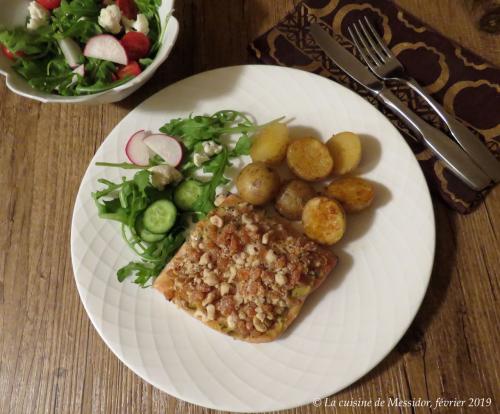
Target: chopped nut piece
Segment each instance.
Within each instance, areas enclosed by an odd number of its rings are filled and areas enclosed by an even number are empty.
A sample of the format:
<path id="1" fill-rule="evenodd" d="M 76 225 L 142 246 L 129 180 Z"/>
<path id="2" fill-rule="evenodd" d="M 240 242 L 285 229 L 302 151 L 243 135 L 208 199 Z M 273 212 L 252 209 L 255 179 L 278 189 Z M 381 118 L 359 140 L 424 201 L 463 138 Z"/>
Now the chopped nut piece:
<path id="1" fill-rule="evenodd" d="M 241 219 L 243 224 L 252 224 L 252 220 L 251 219 L 247 214 L 243 214 Z"/>
<path id="2" fill-rule="evenodd" d="M 268 250 L 265 256 L 265 259 L 268 264 L 272 264 L 273 263 L 276 261 L 277 257 L 273 250 Z"/>
<path id="3" fill-rule="evenodd" d="M 276 273 L 275 278 L 276 283 L 280 286 L 282 286 L 286 284 L 288 280 L 286 276 L 281 272 L 277 272 L 279 273 Z"/>
<path id="4" fill-rule="evenodd" d="M 217 207 L 219 207 L 224 201 L 227 197 L 227 194 L 223 193 L 220 194 L 216 196 L 218 197 L 215 198 L 214 205 Z"/>
<path id="5" fill-rule="evenodd" d="M 257 232 L 258 228 L 258 226 L 254 224 L 246 224 L 245 228 L 249 231 L 252 232 Z"/>
<path id="6" fill-rule="evenodd" d="M 213 286 L 217 285 L 218 281 L 218 280 L 215 273 L 214 272 L 207 269 L 204 269 L 203 274 L 203 281 L 209 286 Z"/>
<path id="7" fill-rule="evenodd" d="M 222 227 L 224 223 L 221 217 L 220 217 L 216 215 L 212 215 L 209 220 L 211 224 L 215 225 L 217 228 L 221 228 Z"/>
<path id="8" fill-rule="evenodd" d="M 207 319 L 210 320 L 214 320 L 215 318 L 215 307 L 213 304 L 209 304 L 206 308 L 207 312 Z"/>
<path id="9" fill-rule="evenodd" d="M 210 256 L 209 252 L 206 252 L 200 257 L 199 264 L 203 266 L 208 264 L 210 259 Z"/>
<path id="10" fill-rule="evenodd" d="M 236 327 L 237 319 L 237 318 L 236 314 L 233 313 L 227 317 L 227 322 L 228 328 L 232 330 L 233 329 Z"/>
<path id="11" fill-rule="evenodd" d="M 242 301 L 243 303 L 243 299 L 242 297 L 239 293 L 238 291 L 234 296 L 234 299 L 237 306 L 241 305 Z"/>
<path id="12" fill-rule="evenodd" d="M 253 256 L 257 254 L 258 253 L 258 249 L 256 245 L 252 244 L 248 244 L 245 249 L 246 253 L 251 256 Z"/>
<path id="13" fill-rule="evenodd" d="M 220 288 L 220 292 L 221 296 L 223 296 L 230 292 L 230 285 L 228 283 L 224 282 L 222 282 Z"/>
<path id="14" fill-rule="evenodd" d="M 238 255 L 233 256 L 234 262 L 235 260 L 236 265 L 244 265 L 246 257 L 246 254 L 242 252 Z"/>
<path id="15" fill-rule="evenodd" d="M 202 320 L 202 321 L 206 321 L 207 317 L 206 312 L 204 310 L 198 309 L 194 312 L 194 317 L 195 317 Z"/>
<path id="16" fill-rule="evenodd" d="M 262 237 L 262 244 L 267 245 L 269 242 L 270 232 L 265 233 Z"/>
<path id="17" fill-rule="evenodd" d="M 267 331 L 267 327 L 264 322 L 260 320 L 256 315 L 253 319 L 253 324 L 255 328 L 257 331 L 262 333 Z"/>
<path id="18" fill-rule="evenodd" d="M 202 306 L 206 306 L 208 304 L 212 303 L 214 300 L 216 296 L 216 295 L 215 291 L 211 291 L 202 302 Z"/>
<path id="19" fill-rule="evenodd" d="M 237 274 L 236 267 L 232 265 L 229 268 L 224 274 L 225 277 L 227 277 L 229 283 L 231 283 L 233 281 Z"/>

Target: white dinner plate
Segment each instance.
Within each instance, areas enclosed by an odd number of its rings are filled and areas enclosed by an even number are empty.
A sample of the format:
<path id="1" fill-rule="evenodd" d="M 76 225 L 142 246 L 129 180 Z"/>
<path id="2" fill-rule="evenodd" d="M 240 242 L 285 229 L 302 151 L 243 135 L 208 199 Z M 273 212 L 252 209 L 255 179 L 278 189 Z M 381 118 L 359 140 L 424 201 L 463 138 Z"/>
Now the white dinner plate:
<path id="1" fill-rule="evenodd" d="M 75 204 L 71 235 L 71 252 L 76 283 L 84 306 L 97 331 L 116 356 L 138 375 L 156 387 L 176 397 L 205 407 L 244 412 L 285 409 L 305 404 L 340 391 L 374 368 L 393 348 L 408 328 L 422 301 L 430 278 L 435 246 L 435 231 L 433 210 L 428 188 L 416 159 L 402 137 L 389 121 L 370 104 L 349 90 L 327 79 L 298 70 L 269 66 L 248 65 L 218 69 L 185 79 L 161 91 L 137 107 L 119 123 L 101 145 L 84 176 Z M 271 343 L 251 344 L 238 341 L 212 330 L 166 301 L 161 294 L 152 289 L 142 289 L 128 280 L 123 283 L 117 281 L 115 271 L 135 257 L 122 240 L 118 224 L 100 219 L 90 193 L 98 188 L 97 178 L 117 179 L 123 174 L 115 169 L 94 166 L 96 161 L 125 162 L 124 146 L 131 133 L 139 129 L 157 130 L 170 119 L 195 114 L 209 114 L 222 109 L 234 109 L 252 114 L 260 124 L 283 115 L 291 119 L 290 128 L 294 135 L 312 134 L 325 140 L 334 133 L 347 130 L 360 134 L 363 144 L 363 158 L 359 173 L 376 183 L 376 198 L 373 208 L 363 213 L 349 216 L 346 237 L 332 249 L 339 255 L 339 265 L 321 287 L 306 302 L 300 315 L 283 337 Z"/>

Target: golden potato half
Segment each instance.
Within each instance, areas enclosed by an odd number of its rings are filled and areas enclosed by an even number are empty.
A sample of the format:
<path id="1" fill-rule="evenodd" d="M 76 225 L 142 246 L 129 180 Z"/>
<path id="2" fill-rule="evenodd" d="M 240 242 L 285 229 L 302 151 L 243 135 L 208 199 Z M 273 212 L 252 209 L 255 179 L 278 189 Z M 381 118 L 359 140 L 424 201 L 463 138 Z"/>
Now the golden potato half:
<path id="1" fill-rule="evenodd" d="M 291 180 L 282 187 L 279 194 L 276 199 L 275 208 L 281 215 L 290 220 L 300 220 L 302 216 L 302 212 L 304 207 L 307 202 L 316 195 L 315 191 L 307 182 L 300 180 Z"/>
<path id="2" fill-rule="evenodd" d="M 271 201 L 279 189 L 280 183 L 280 178 L 276 171 L 262 162 L 256 162 L 249 164 L 242 169 L 236 180 L 236 186 L 242 199 L 254 205 L 261 205 Z"/>
<path id="3" fill-rule="evenodd" d="M 321 244 L 332 245 L 339 241 L 344 235 L 346 227 L 346 217 L 342 206 L 335 200 L 325 197 L 314 197 L 306 203 L 302 215 L 302 220 L 305 234 L 311 239 Z"/>
<path id="4" fill-rule="evenodd" d="M 287 151 L 287 164 L 294 174 L 306 181 L 316 181 L 325 178 L 331 173 L 333 166 L 333 160 L 326 145 L 315 138 L 309 137 L 304 137 L 291 142 Z"/>
<path id="5" fill-rule="evenodd" d="M 361 142 L 359 137 L 357 134 L 350 132 L 341 132 L 331 137 L 326 144 L 334 161 L 333 171 L 335 174 L 342 175 L 352 171 L 359 165 L 361 159 L 362 151 Z"/>
<path id="6" fill-rule="evenodd" d="M 330 183 L 325 190 L 325 195 L 326 195 L 339 201 L 348 213 L 358 212 L 370 206 L 373 201 L 375 195 L 373 185 L 369 182 L 359 177 L 342 177 Z"/>
<path id="7" fill-rule="evenodd" d="M 275 122 L 261 129 L 253 138 L 253 142 L 250 151 L 250 156 L 254 162 L 263 162 L 267 164 L 274 165 L 278 164 L 285 159 L 289 141 L 288 128 L 286 124 Z"/>

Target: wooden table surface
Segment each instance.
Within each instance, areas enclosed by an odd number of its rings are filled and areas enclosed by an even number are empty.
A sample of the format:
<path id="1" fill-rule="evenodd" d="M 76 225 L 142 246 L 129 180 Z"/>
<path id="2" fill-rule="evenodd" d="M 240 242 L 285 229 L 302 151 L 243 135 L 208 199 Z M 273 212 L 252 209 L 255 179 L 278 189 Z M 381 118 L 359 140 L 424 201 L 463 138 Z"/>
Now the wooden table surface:
<path id="1" fill-rule="evenodd" d="M 200 413 L 210 411 L 175 399 L 145 383 L 121 363 L 106 346 L 92 326 L 82 306 L 75 286 L 70 257 L 70 223 L 75 196 L 82 176 L 98 146 L 114 126 L 133 108 L 150 95 L 175 81 L 211 68 L 248 62 L 247 43 L 266 30 L 293 6 L 298 0 L 178 0 L 175 13 L 181 24 L 180 38 L 171 57 L 143 89 L 122 103 L 96 107 L 44 105 L 13 95 L 0 81 L 0 186 L 3 194 L 0 213 L 0 413 Z M 408 408 L 394 409 L 395 412 L 499 412 L 500 402 L 499 368 L 500 364 L 500 338 L 498 304 L 500 273 L 500 187 L 497 187 L 474 213 L 462 217 L 434 199 L 437 228 L 436 260 L 429 288 L 416 320 L 398 345 L 382 363 L 364 377 L 333 398 L 338 401 L 398 397 L 403 400 L 490 398 L 494 400 L 491 408 L 421 410 Z M 472 22 L 469 0 L 397 0 L 401 5 L 444 33 L 500 66 L 500 38 L 479 32 Z M 345 412 L 370 413 L 376 409 L 343 409 L 308 405 L 289 412 L 298 413 Z"/>

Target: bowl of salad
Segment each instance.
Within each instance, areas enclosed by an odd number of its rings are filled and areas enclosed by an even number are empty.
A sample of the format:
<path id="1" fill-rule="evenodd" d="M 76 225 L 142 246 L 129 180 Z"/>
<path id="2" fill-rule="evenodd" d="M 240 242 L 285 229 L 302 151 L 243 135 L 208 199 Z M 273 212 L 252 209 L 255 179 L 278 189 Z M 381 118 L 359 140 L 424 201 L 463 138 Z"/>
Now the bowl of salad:
<path id="1" fill-rule="evenodd" d="M 40 0 L 32 1 L 4 0 L 0 14 L 0 74 L 5 75 L 7 87 L 19 95 L 43 102 L 100 104 L 114 102 L 124 99 L 149 80 L 157 69 L 167 58 L 176 40 L 179 28 L 177 20 L 172 16 L 173 0 Z"/>

